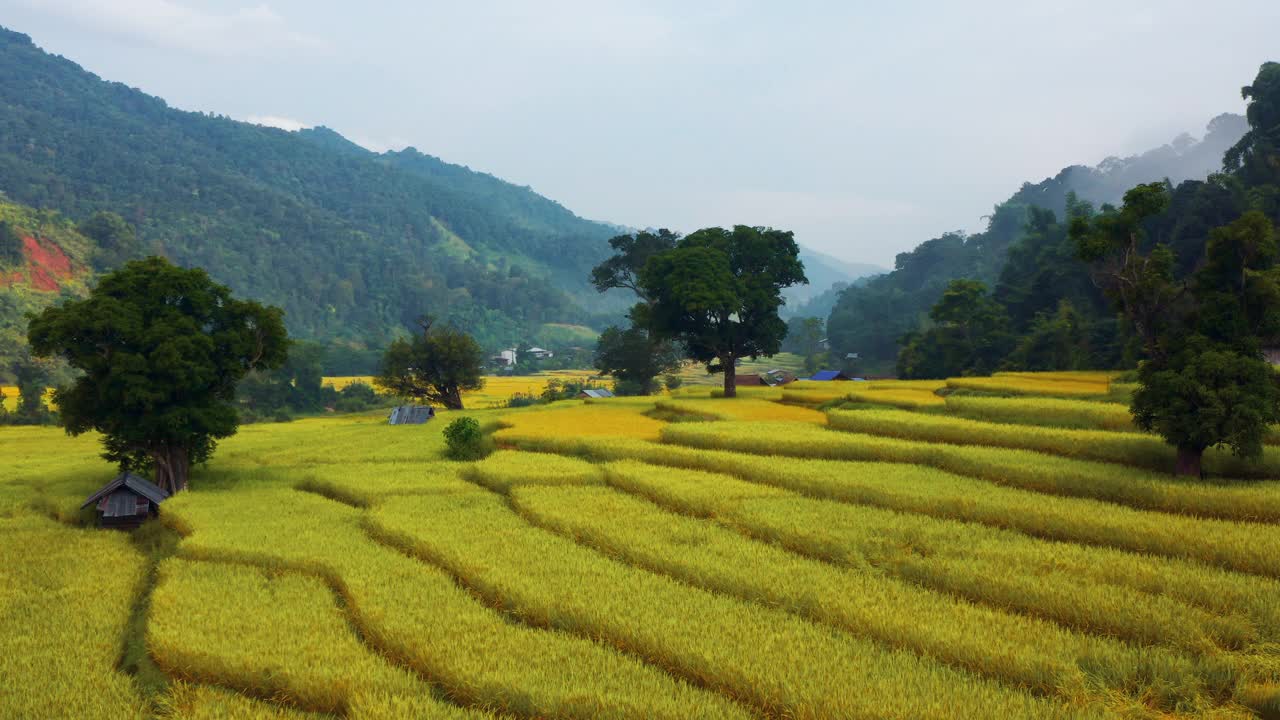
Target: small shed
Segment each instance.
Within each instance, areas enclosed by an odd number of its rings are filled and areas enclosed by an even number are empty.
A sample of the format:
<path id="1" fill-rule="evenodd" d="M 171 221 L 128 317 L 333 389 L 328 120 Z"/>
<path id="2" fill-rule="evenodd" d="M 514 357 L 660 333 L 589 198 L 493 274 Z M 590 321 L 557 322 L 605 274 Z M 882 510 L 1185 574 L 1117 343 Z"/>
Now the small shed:
<path id="1" fill-rule="evenodd" d="M 579 398 L 586 399 L 601 399 L 614 397 L 614 394 L 610 390 L 595 388 L 589 388 L 584 390 L 579 394 Z"/>
<path id="2" fill-rule="evenodd" d="M 433 407 L 427 406 L 398 406 L 393 408 L 389 416 L 389 425 L 413 425 L 424 424 L 435 417 L 435 411 Z"/>
<path id="3" fill-rule="evenodd" d="M 759 386 L 764 384 L 759 374 L 747 374 L 739 373 L 735 375 L 735 386 Z"/>
<path id="4" fill-rule="evenodd" d="M 160 503 L 170 496 L 167 491 L 139 476 L 128 472 L 124 472 L 88 498 L 82 505 L 82 509 L 96 503 L 99 525 L 104 527 L 131 528 L 138 526 L 150 516 L 157 514 Z"/>
<path id="5" fill-rule="evenodd" d="M 780 369 L 773 369 L 764 373 L 760 376 L 762 382 L 766 385 L 774 387 L 788 384 L 797 380 L 796 376 L 792 373 L 788 371 Z"/>
<path id="6" fill-rule="evenodd" d="M 814 373 L 810 380 L 815 381 L 850 381 L 852 378 L 843 372 L 836 370 L 823 370 Z"/>

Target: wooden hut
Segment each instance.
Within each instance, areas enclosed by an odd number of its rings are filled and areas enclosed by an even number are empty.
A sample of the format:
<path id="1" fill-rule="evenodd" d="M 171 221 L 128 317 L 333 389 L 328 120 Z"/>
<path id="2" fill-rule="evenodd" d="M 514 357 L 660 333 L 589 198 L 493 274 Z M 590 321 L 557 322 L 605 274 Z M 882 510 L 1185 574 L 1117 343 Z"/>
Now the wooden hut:
<path id="1" fill-rule="evenodd" d="M 168 492 L 139 476 L 125 471 L 88 498 L 82 505 L 82 509 L 96 503 L 99 525 L 103 527 L 124 528 L 135 528 L 148 518 L 158 513 L 160 503 L 170 496 Z"/>
<path id="2" fill-rule="evenodd" d="M 602 399 L 614 397 L 614 394 L 608 390 L 600 388 L 589 388 L 581 391 L 578 396 L 581 399 Z"/>
<path id="3" fill-rule="evenodd" d="M 389 425 L 411 425 L 424 424 L 435 417 L 434 408 L 429 406 L 398 406 L 392 409 L 389 418 Z"/>

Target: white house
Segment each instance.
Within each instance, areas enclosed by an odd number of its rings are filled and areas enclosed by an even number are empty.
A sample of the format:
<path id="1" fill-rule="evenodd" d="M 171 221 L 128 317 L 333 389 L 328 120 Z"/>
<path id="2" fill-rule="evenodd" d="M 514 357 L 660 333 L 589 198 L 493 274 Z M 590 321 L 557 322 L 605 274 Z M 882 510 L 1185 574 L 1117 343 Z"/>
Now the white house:
<path id="1" fill-rule="evenodd" d="M 511 367 L 517 365 L 517 351 L 514 349 L 505 349 L 490 358 L 490 361 L 493 365 L 503 367 Z"/>

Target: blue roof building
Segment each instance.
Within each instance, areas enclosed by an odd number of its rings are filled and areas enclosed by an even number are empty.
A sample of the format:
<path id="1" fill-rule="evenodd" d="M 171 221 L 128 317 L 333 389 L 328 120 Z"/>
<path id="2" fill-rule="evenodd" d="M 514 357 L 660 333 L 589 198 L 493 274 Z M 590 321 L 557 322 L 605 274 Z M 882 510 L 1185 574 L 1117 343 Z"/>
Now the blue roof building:
<path id="1" fill-rule="evenodd" d="M 810 380 L 817 381 L 847 381 L 852 379 L 841 371 L 835 370 L 823 370 L 814 373 Z"/>

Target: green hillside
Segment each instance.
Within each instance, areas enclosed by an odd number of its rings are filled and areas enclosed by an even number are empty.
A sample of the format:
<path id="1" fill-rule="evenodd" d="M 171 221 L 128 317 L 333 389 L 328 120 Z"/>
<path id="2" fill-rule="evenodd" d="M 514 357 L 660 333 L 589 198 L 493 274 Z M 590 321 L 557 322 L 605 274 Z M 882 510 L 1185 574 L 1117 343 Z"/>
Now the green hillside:
<path id="1" fill-rule="evenodd" d="M 92 276 L 91 263 L 95 247 L 91 241 L 80 234 L 69 220 L 53 211 L 40 211 L 0 199 L 0 381 L 10 380 L 10 365 L 26 345 L 26 314 L 43 309 L 65 297 L 83 295 Z"/>
<path id="2" fill-rule="evenodd" d="M 833 349 L 840 355 L 857 352 L 870 371 L 891 372 L 898 354 L 901 337 L 928 324 L 927 314 L 952 279 L 973 278 L 994 288 L 1002 278 L 1006 287 L 1035 281 L 1050 284 L 1067 282 L 1053 273 L 1074 271 L 1073 281 L 1085 273 L 1068 250 L 1046 258 L 1043 243 L 1057 243 L 1057 234 L 1065 235 L 1065 223 L 1056 223 L 1065 217 L 1070 197 L 1095 206 L 1117 202 L 1125 191 L 1136 184 L 1170 179 L 1175 184 L 1185 180 L 1201 180 L 1222 168 L 1223 154 L 1245 134 L 1249 126 L 1241 115 L 1222 114 L 1208 124 L 1204 138 L 1198 141 L 1184 134 L 1165 146 L 1128 158 L 1109 158 L 1095 167 L 1072 166 L 1036 184 L 1026 183 L 1008 199 L 995 206 L 982 233 L 946 233 L 897 256 L 894 271 L 855 285 L 842 293 L 829 315 L 828 330 Z M 1204 236 L 1185 231 L 1170 242 L 1184 264 L 1196 261 Z M 1074 299 L 1085 309 L 1106 307 L 1101 295 L 1089 286 Z M 1024 308 L 1024 326 L 1040 312 L 1053 311 L 1055 306 Z M 1037 215 L 1032 209 L 1050 211 L 1052 215 Z M 1006 270 L 1006 259 L 1014 259 L 1014 266 Z"/>
<path id="3" fill-rule="evenodd" d="M 24 35 L 0 29 L 0 188 L 10 199 L 40 209 L 56 209 L 77 221 L 100 209 L 117 212 L 136 227 L 144 252 L 161 253 L 180 263 L 201 266 L 238 292 L 285 307 L 291 331 L 300 336 L 378 344 L 423 312 L 429 311 L 470 327 L 485 343 L 510 343 L 545 322 L 591 323 L 594 319 L 569 296 L 586 290 L 585 272 L 603 256 L 613 226 L 587 221 L 529 190 L 410 150 L 378 156 L 324 130 L 294 133 L 171 108 L 161 100 L 117 83 L 106 82 L 65 59 L 44 53 Z"/>

